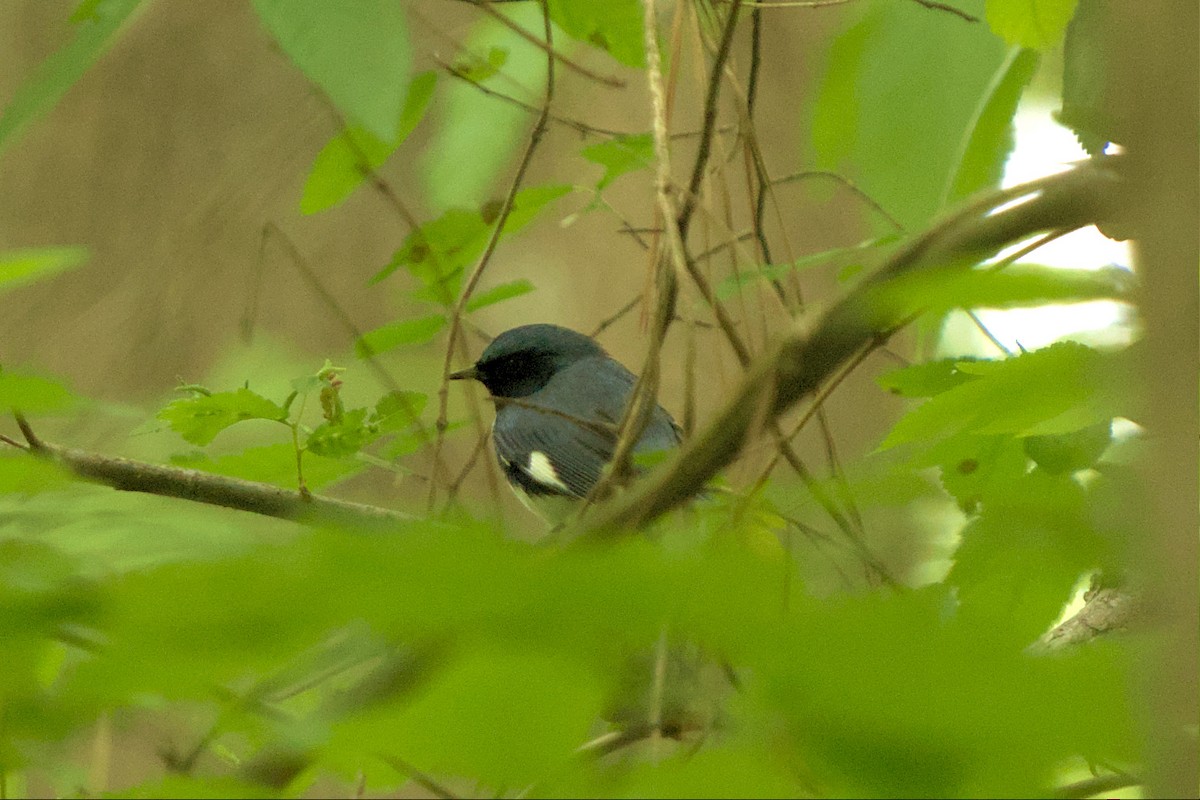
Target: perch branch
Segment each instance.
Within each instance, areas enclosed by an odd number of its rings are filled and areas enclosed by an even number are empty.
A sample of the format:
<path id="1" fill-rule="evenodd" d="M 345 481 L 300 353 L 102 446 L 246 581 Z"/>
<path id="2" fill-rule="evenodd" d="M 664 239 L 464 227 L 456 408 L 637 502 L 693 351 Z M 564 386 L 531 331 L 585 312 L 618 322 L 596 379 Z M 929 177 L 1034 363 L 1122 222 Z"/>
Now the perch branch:
<path id="1" fill-rule="evenodd" d="M 106 485 L 118 490 L 152 494 L 234 509 L 315 526 L 332 525 L 370 531 L 392 530 L 414 518 L 393 510 L 298 492 L 269 484 L 218 475 L 197 470 L 156 464 L 69 448 L 35 439 L 30 444 L 29 451 L 35 456 L 45 457 L 63 465 L 79 477 Z"/>

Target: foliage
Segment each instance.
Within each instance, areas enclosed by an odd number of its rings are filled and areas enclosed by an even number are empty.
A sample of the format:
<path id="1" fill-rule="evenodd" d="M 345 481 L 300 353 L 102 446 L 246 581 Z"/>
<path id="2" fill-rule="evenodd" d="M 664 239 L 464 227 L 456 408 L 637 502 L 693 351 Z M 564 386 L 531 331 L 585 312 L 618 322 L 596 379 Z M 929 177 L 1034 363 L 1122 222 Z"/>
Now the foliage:
<path id="1" fill-rule="evenodd" d="M 0 457 L 0 786 L 77 789 L 79 741 L 150 720 L 172 720 L 184 738 L 126 796 L 287 796 L 330 789 L 394 793 L 411 780 L 433 793 L 561 796 L 1042 795 L 1095 764 L 1124 769 L 1144 757 L 1127 686 L 1138 652 L 1128 641 L 1101 641 L 1047 658 L 1029 651 L 1089 574 L 1117 574 L 1140 533 L 1140 498 L 1122 458 L 1138 441 L 1113 422 L 1141 418 L 1129 375 L 1140 345 L 1115 350 L 1065 342 L 996 359 L 927 357 L 877 379 L 906 409 L 873 451 L 823 481 L 767 471 L 758 485 L 709 492 L 641 534 L 601 547 L 556 539 L 534 546 L 455 505 L 439 514 L 419 512 L 387 535 L 246 519 L 183 501 L 114 493 L 76 480 L 62 467 L 15 450 Z M 346 361 L 294 379 L 285 397 L 251 386 L 186 386 L 153 417 L 190 446 L 173 464 L 307 492 L 419 454 L 439 465 L 441 440 L 465 425 L 458 410 L 432 409 L 430 389 L 393 388 L 358 406 L 346 394 L 371 359 L 434 342 L 458 319 L 534 291 L 528 279 L 505 280 L 458 303 L 467 277 L 494 241 L 503 246 L 572 192 L 572 177 L 513 187 L 511 213 L 502 223 L 492 188 L 526 127 L 527 113 L 480 91 L 511 81 L 537 87 L 548 71 L 543 51 L 491 17 L 483 17 L 449 76 L 411 72 L 416 48 L 401 3 L 252 3 L 278 45 L 336 109 L 343 127 L 317 155 L 298 204 L 302 213 L 332 212 L 424 124 L 437 144 L 424 156 L 433 212 L 409 231 L 374 279 L 423 309 L 361 334 Z M 879 1 L 849 8 L 806 108 L 817 165 L 841 171 L 913 233 L 974 194 L 997 187 L 1011 143 L 1011 119 L 1043 53 L 1061 44 L 1074 2 L 960 2 L 992 28 L 912 3 Z M 894 283 L 890 299 L 915 316 L 1133 297 L 1127 271 L 1083 272 L 998 262 Z M 646 65 L 640 3 L 549 0 L 557 50 L 639 79 Z M 101 0 L 80 6 L 75 38 L 26 81 L 0 118 L 0 146 L 62 93 L 109 42 L 137 2 Z M 891 229 L 862 243 L 746 268 L 716 284 L 720 302 L 833 265 L 857 273 L 898 247 Z M 653 137 L 637 132 L 580 144 L 575 169 L 601 170 L 582 213 L 600 213 L 617 182 L 653 181 Z M 52 378 L 6 367 L 0 374 L 0 408 L 33 416 L 75 413 L 86 401 Z M 56 248 L 0 254 L 0 289 L 52 275 L 82 260 L 81 249 Z M 919 528 L 919 546 L 946 552 L 880 566 L 868 530 Z M 532 2 L 506 14 L 539 37 L 542 18 Z M 714 4 L 704 24 L 722 21 L 729 4 Z"/>

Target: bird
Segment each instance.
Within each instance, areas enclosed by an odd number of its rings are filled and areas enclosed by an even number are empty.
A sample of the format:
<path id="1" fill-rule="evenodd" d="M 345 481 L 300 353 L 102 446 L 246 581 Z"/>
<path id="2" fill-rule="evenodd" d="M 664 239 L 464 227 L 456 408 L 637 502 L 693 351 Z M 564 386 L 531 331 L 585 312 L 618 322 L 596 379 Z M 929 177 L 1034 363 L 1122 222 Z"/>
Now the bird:
<path id="1" fill-rule="evenodd" d="M 536 322 L 509 329 L 495 337 L 472 366 L 448 375 L 451 380 L 473 379 L 483 384 L 497 406 L 491 433 L 498 462 L 511 487 L 526 506 L 551 524 L 562 523 L 592 491 L 615 452 L 618 428 L 637 378 L 588 335 L 557 325 Z M 669 450 L 681 444 L 681 430 L 667 411 L 656 404 L 646 427 L 635 446 L 635 454 Z"/>

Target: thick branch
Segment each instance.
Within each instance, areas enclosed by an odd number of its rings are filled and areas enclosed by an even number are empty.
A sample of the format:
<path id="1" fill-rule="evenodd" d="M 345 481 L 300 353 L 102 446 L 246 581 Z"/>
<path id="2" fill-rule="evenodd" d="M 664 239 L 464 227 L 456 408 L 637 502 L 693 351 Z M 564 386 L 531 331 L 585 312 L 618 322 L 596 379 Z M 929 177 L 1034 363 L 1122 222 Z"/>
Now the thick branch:
<path id="1" fill-rule="evenodd" d="M 587 533 L 603 535 L 642 526 L 696 494 L 711 477 L 734 460 L 758 426 L 769 423 L 813 391 L 870 340 L 894 330 L 913 315 L 913 307 L 896 303 L 892 290 L 897 279 L 918 274 L 929 277 L 975 263 L 1005 247 L 1043 231 L 1078 228 L 1111 217 L 1121 183 L 1112 168 L 1117 159 L 1108 158 L 1082 164 L 1069 171 L 1014 188 L 989 194 L 910 241 L 887 261 L 882 268 L 822 314 L 812 326 L 799 323 L 749 369 L 739 389 L 703 432 L 687 443 L 665 466 L 640 482 L 636 488 L 587 521 Z"/>

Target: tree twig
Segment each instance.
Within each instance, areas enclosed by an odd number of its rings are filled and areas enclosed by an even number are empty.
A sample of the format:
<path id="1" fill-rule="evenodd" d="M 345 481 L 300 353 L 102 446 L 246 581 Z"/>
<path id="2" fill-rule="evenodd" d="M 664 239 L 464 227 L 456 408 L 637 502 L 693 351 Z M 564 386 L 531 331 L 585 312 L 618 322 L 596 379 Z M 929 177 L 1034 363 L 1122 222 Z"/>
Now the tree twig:
<path id="1" fill-rule="evenodd" d="M 412 516 L 393 510 L 290 490 L 269 484 L 213 474 L 197 470 L 156 464 L 69 448 L 39 440 L 39 445 L 33 451 L 63 465 L 79 477 L 98 482 L 118 490 L 160 495 L 294 521 L 308 525 L 334 525 L 367 532 L 389 531 L 414 520 Z"/>
<path id="2" fill-rule="evenodd" d="M 493 0 L 467 0 L 489 15 L 523 39 L 546 52 L 548 58 L 552 61 L 556 60 L 569 69 L 600 84 L 614 88 L 622 88 L 627 84 L 619 77 L 602 75 L 586 67 L 554 49 L 548 33 L 544 42 L 492 7 Z"/>
<path id="3" fill-rule="evenodd" d="M 439 390 L 439 413 L 435 427 L 436 433 L 434 458 L 436 463 L 440 455 L 448 422 L 447 418 L 449 377 L 467 303 L 493 256 L 534 153 L 546 130 L 555 89 L 554 53 L 551 36 L 552 29 L 546 0 L 542 0 L 547 68 L 547 73 L 543 107 L 531 132 L 522 157 L 496 219 L 491 235 L 479 260 L 464 282 L 461 292 L 450 313 L 448 339 Z M 436 482 L 431 482 L 429 498 L 429 511 L 433 509 L 437 489 Z M 502 18 L 493 8 L 488 10 Z"/>

